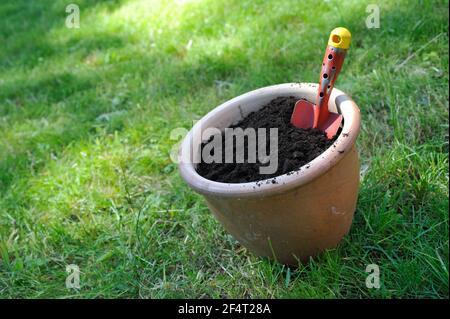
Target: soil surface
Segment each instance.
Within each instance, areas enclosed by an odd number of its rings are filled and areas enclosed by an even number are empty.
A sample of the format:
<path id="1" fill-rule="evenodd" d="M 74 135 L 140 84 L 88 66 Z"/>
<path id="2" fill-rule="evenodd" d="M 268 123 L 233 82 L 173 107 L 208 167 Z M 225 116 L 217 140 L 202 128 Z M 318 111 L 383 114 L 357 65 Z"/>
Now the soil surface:
<path id="1" fill-rule="evenodd" d="M 267 135 L 266 142 L 266 154 L 270 154 L 269 142 L 269 128 L 278 128 L 278 167 L 275 173 L 271 174 L 260 174 L 260 167 L 268 166 L 268 163 L 262 163 L 258 160 L 259 156 L 256 157 L 256 163 L 249 163 L 247 153 L 245 153 L 245 163 L 225 163 L 225 151 L 222 151 L 222 163 L 205 163 L 202 156 L 202 162 L 198 164 L 197 171 L 200 175 L 207 179 L 220 182 L 231 183 L 257 182 L 256 185 L 261 185 L 257 181 L 269 179 L 268 183 L 277 183 L 275 176 L 282 175 L 288 173 L 294 173 L 299 170 L 302 166 L 314 159 L 331 146 L 339 134 L 336 135 L 334 139 L 328 140 L 325 134 L 321 131 L 317 129 L 305 129 L 297 128 L 290 123 L 290 119 L 293 111 L 294 106 L 298 98 L 292 97 L 278 97 L 256 112 L 251 113 L 237 124 L 230 126 L 232 128 L 266 128 Z M 223 131 L 221 136 L 216 137 L 222 140 L 223 149 L 225 149 L 225 135 Z M 232 137 L 234 141 L 233 146 L 233 154 L 236 154 L 236 139 Z M 202 144 L 202 152 L 206 145 L 212 141 L 214 136 L 209 141 Z M 214 149 L 211 149 L 210 155 L 214 155 Z M 247 149 L 247 140 L 245 140 L 245 149 Z"/>

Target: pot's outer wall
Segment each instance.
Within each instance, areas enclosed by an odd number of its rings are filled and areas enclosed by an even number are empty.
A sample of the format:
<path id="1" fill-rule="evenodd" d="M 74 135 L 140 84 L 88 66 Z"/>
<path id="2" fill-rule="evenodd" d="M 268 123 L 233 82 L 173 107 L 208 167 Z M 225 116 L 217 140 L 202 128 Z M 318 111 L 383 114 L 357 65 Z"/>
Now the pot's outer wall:
<path id="1" fill-rule="evenodd" d="M 307 262 L 311 256 L 315 256 L 327 249 L 334 248 L 349 231 L 352 221 L 356 206 L 359 182 L 359 159 L 355 146 L 351 151 L 335 166 L 317 179 L 307 184 L 294 189 L 284 194 L 258 198 L 236 198 L 232 200 L 215 196 L 205 196 L 208 206 L 216 217 L 224 226 L 226 230 L 245 246 L 259 256 L 265 256 L 285 264 L 298 264 L 298 261 Z"/>
<path id="2" fill-rule="evenodd" d="M 342 132 L 330 148 L 312 161 L 293 174 L 286 174 L 276 177 L 277 184 L 262 182 L 259 187 L 253 182 L 237 184 L 216 182 L 205 179 L 196 172 L 194 162 L 181 160 L 179 167 L 181 175 L 191 188 L 202 195 L 215 216 L 234 237 L 255 254 L 268 257 L 286 264 L 296 264 L 309 261 L 309 257 L 317 256 L 326 249 L 334 248 L 350 229 L 357 202 L 359 182 L 359 161 L 356 145 L 356 141 L 360 128 L 360 112 L 356 104 L 343 92 L 334 88 L 329 103 L 330 111 L 339 111 L 344 117 Z M 241 95 L 218 106 L 199 121 L 184 139 L 180 149 L 180 154 L 191 154 L 199 149 L 200 139 L 192 143 L 195 129 L 199 127 L 203 130 L 209 127 L 225 128 L 252 111 L 256 111 L 272 99 L 281 96 L 296 96 L 313 102 L 317 91 L 317 84 L 305 83 L 287 83 L 263 88 Z"/>

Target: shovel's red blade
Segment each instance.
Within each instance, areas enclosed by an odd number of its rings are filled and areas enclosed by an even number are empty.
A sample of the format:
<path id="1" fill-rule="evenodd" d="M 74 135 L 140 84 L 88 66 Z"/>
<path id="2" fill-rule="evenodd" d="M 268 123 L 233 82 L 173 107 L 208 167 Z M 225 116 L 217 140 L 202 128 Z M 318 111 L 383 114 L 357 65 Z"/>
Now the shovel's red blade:
<path id="1" fill-rule="evenodd" d="M 330 112 L 327 119 L 321 124 L 317 127 L 326 133 L 328 139 L 332 139 L 337 133 L 339 129 L 343 119 L 342 115 Z"/>
<path id="2" fill-rule="evenodd" d="M 291 118 L 291 123 L 296 127 L 305 129 L 313 127 L 314 121 L 314 104 L 311 103 L 305 100 L 300 100 L 296 102 Z"/>
<path id="3" fill-rule="evenodd" d="M 314 104 L 304 100 L 299 100 L 296 104 L 293 112 L 291 118 L 291 123 L 296 127 L 305 129 L 312 128 L 314 123 Z M 319 124 L 318 128 L 326 133 L 328 139 L 332 139 L 337 133 L 339 129 L 343 119 L 342 115 L 330 112 L 327 119 L 322 122 L 324 123 Z"/>

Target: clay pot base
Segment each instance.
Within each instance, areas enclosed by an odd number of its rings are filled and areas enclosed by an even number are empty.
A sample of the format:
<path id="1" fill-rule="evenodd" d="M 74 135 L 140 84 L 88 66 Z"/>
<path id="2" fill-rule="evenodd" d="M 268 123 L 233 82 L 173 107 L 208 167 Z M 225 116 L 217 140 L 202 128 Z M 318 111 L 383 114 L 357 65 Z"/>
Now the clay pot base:
<path id="1" fill-rule="evenodd" d="M 327 139 L 325 133 L 317 129 L 306 129 L 298 128 L 291 124 L 290 120 L 295 104 L 299 98 L 291 96 L 289 97 L 277 97 L 256 112 L 252 112 L 236 124 L 229 127 L 245 129 L 250 128 L 256 129 L 261 128 L 266 128 L 269 135 L 269 128 L 278 128 L 278 168 L 274 174 L 260 174 L 260 167 L 268 165 L 260 162 L 252 163 L 248 163 L 248 156 L 245 157 L 246 162 L 242 163 L 225 163 L 225 152 L 222 152 L 222 161 L 219 163 L 206 163 L 202 161 L 197 167 L 198 174 L 209 180 L 227 183 L 241 183 L 265 180 L 269 178 L 271 183 L 277 183 L 276 177 L 290 172 L 294 173 L 304 165 L 308 163 L 321 154 L 334 143 L 337 137 L 337 135 L 331 140 Z M 225 135 L 222 131 L 220 138 L 224 149 L 225 144 Z M 233 141 L 233 154 L 236 154 L 236 141 Z M 213 140 L 213 136 L 209 141 L 202 144 L 202 151 L 205 146 Z M 256 183 L 255 186 L 260 186 L 260 183 Z"/>

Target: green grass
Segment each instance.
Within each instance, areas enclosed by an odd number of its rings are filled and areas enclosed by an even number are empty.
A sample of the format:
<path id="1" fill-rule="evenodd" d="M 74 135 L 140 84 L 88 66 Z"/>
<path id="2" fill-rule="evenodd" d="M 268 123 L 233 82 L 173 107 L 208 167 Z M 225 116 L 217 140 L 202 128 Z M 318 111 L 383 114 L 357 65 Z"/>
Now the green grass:
<path id="1" fill-rule="evenodd" d="M 390 298 L 449 298 L 448 89 L 448 1 L 376 1 L 381 11 L 381 29 L 365 29 L 366 5 L 374 1 L 221 1 L 77 1 L 81 11 L 81 29 L 65 28 L 65 6 L 71 2 L 47 0 L 31 1 L 1 1 L 0 12 L 0 297 L 15 298 L 125 297 L 136 298 L 210 297 L 329 298 L 337 297 Z M 362 131 L 358 141 L 363 171 L 357 210 L 351 231 L 338 248 L 295 270 L 252 255 L 228 234 L 212 216 L 200 196 L 193 193 L 180 178 L 168 155 L 176 141 L 169 137 L 174 127 L 190 128 L 193 122 L 227 99 L 262 86 L 293 81 L 316 82 L 328 31 L 343 24 L 353 32 L 353 42 L 337 86 L 351 95 L 362 110 Z M 366 289 L 366 266 L 373 262 L 381 267 L 381 289 Z M 67 264 L 77 264 L 81 271 L 81 289 L 65 289 Z"/>

